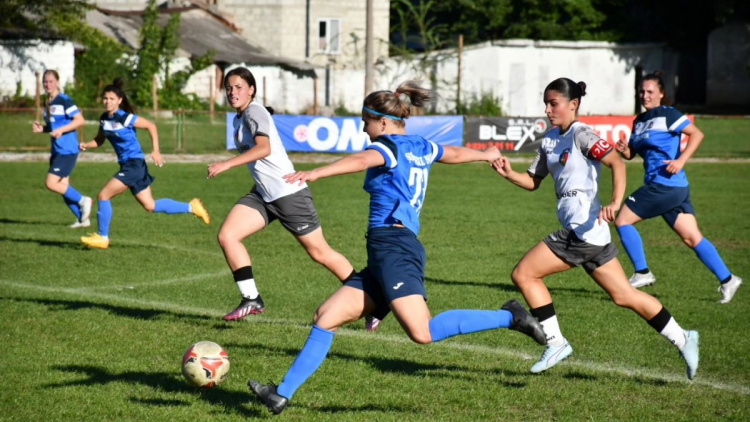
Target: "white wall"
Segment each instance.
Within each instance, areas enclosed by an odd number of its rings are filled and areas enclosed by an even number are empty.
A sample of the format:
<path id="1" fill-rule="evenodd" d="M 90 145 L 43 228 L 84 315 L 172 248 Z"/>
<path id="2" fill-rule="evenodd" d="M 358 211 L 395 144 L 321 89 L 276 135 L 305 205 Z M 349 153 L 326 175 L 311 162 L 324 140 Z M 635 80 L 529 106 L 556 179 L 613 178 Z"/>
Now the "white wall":
<path id="1" fill-rule="evenodd" d="M 0 40 L 0 97 L 11 96 L 16 93 L 17 83 L 21 82 L 23 95 L 31 96 L 35 95 L 37 80 L 35 73 L 41 73 L 47 69 L 52 69 L 57 71 L 60 77 L 60 85 L 63 90 L 65 85 L 73 82 L 74 74 L 74 48 L 72 43 L 67 41 L 19 40 Z"/>

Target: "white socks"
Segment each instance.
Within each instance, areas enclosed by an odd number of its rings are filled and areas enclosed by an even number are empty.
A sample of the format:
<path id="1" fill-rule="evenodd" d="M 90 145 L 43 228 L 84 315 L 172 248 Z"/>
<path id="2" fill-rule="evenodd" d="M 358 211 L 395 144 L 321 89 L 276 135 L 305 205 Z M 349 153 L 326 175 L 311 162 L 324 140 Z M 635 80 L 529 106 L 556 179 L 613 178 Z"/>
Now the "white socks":
<path id="1" fill-rule="evenodd" d="M 556 315 L 555 315 L 545 320 L 540 322 L 545 333 L 547 340 L 547 344 L 553 346 L 562 346 L 564 343 L 564 338 L 560 330 L 558 320 Z"/>
<path id="2" fill-rule="evenodd" d="M 680 350 L 684 348 L 686 341 L 684 330 L 680 326 L 675 320 L 674 318 L 671 318 L 660 334 L 666 338 L 672 343 Z"/>
<path id="3" fill-rule="evenodd" d="M 249 299 L 256 299 L 259 295 L 254 279 L 250 279 L 246 280 L 238 281 L 236 283 L 243 297 Z"/>

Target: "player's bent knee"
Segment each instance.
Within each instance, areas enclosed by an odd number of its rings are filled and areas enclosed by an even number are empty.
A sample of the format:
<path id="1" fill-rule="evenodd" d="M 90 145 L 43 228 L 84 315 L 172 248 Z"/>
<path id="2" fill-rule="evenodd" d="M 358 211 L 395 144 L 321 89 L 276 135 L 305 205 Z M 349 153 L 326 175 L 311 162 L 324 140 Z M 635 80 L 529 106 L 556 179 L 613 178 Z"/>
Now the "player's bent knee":
<path id="1" fill-rule="evenodd" d="M 421 330 L 418 332 L 407 332 L 410 339 L 414 342 L 418 344 L 428 344 L 432 343 L 432 338 L 429 330 Z"/>

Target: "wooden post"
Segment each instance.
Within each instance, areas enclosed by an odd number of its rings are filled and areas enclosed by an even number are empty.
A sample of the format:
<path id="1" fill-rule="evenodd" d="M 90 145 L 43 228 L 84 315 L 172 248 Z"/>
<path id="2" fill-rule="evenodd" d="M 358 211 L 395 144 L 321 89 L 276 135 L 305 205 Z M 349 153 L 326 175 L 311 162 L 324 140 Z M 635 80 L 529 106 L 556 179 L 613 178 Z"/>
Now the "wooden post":
<path id="1" fill-rule="evenodd" d="M 459 34 L 458 41 L 458 57 L 457 64 L 458 62 L 457 77 L 457 81 L 456 104 L 456 113 L 459 114 L 461 107 L 461 79 L 462 71 L 461 73 L 462 63 L 463 41 L 463 34 Z"/>
<path id="2" fill-rule="evenodd" d="M 318 114 L 318 82 L 317 73 L 313 78 L 314 86 L 314 90 L 313 95 L 314 93 L 313 102 L 313 115 L 317 116 Z"/>
<path id="3" fill-rule="evenodd" d="M 41 74 L 37 71 L 35 75 L 36 77 L 36 83 L 35 100 L 36 112 L 35 121 L 41 121 Z"/>
<path id="4" fill-rule="evenodd" d="M 373 0 L 366 0 L 366 18 L 365 51 L 365 78 L 364 95 L 365 97 L 372 91 L 374 67 L 374 46 L 375 48 L 374 35 Z"/>
<path id="5" fill-rule="evenodd" d="M 264 75 L 262 80 L 263 98 L 263 105 L 265 106 L 267 105 L 266 86 L 266 78 Z"/>
<path id="6" fill-rule="evenodd" d="M 158 89 L 157 77 L 155 73 L 152 78 L 152 94 L 154 119 L 157 119 L 158 115 L 158 93 L 157 89 Z"/>
<path id="7" fill-rule="evenodd" d="M 216 81 L 214 76 L 211 76 L 209 81 L 210 85 L 210 101 L 209 106 L 210 122 L 213 123 L 214 121 L 214 112 L 215 106 L 214 106 L 216 94 Z"/>

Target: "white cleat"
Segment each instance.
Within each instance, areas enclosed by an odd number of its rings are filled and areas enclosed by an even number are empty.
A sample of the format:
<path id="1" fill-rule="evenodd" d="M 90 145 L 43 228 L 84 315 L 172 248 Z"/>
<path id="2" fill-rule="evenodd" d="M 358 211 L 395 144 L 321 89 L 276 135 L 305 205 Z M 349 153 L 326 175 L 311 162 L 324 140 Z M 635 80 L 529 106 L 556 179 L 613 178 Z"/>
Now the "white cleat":
<path id="1" fill-rule="evenodd" d="M 68 227 L 74 229 L 79 228 L 87 228 L 91 226 L 90 220 L 88 219 L 81 221 L 77 221 Z"/>
<path id="2" fill-rule="evenodd" d="M 696 331 L 691 331 L 685 330 L 686 344 L 680 352 L 680 354 L 686 363 L 687 367 L 687 375 L 688 379 L 693 380 L 698 369 L 699 359 L 699 333 Z"/>
<path id="3" fill-rule="evenodd" d="M 720 285 L 718 291 L 722 293 L 722 297 L 719 301 L 719 303 L 724 304 L 730 302 L 738 289 L 742 283 L 742 279 L 732 274 L 730 281 Z"/>
<path id="4" fill-rule="evenodd" d="M 563 338 L 564 344 L 560 346 L 548 345 L 539 361 L 533 365 L 530 371 L 533 373 L 539 373 L 545 371 L 563 360 L 572 354 L 573 350 L 567 340 Z"/>
<path id="5" fill-rule="evenodd" d="M 81 200 L 79 204 L 81 211 L 81 216 L 80 221 L 82 222 L 89 221 L 90 216 L 92 208 L 93 201 L 91 197 L 84 196 Z M 80 226 L 83 227 L 89 227 L 87 226 Z"/>
<path id="6" fill-rule="evenodd" d="M 635 288 L 639 288 L 649 286 L 655 283 L 656 279 L 652 272 L 649 272 L 645 274 L 634 273 L 629 280 L 630 284 Z"/>

